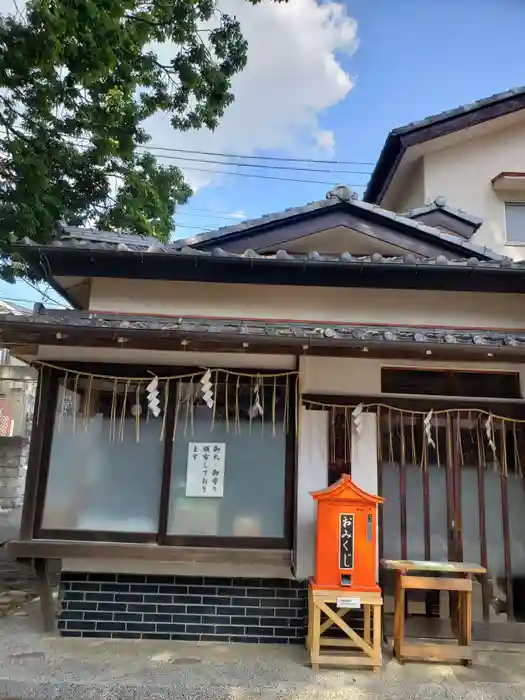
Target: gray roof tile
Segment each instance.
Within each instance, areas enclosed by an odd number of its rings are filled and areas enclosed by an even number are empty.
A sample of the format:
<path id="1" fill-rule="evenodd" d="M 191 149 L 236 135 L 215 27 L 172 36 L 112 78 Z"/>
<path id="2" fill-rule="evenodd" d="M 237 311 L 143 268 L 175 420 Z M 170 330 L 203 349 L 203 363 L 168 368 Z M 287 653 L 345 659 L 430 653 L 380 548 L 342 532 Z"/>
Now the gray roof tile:
<path id="1" fill-rule="evenodd" d="M 477 100 L 471 103 L 467 103 L 459 106 L 424 118 L 396 128 L 392 130 L 391 134 L 394 135 L 402 134 L 467 113 L 475 111 L 481 108 L 490 106 L 512 97 L 525 94 L 525 86 L 520 86 Z"/>
<path id="2" fill-rule="evenodd" d="M 164 332 L 179 337 L 237 337 L 241 340 L 249 338 L 251 342 L 264 341 L 316 346 L 321 345 L 356 346 L 380 344 L 416 344 L 425 347 L 459 345 L 484 346 L 488 349 L 510 347 L 525 347 L 525 331 L 511 331 L 468 328 L 432 328 L 417 326 L 392 326 L 376 324 L 360 324 L 291 322 L 259 320 L 248 320 L 240 318 L 200 318 L 187 317 L 171 318 L 151 316 L 132 316 L 120 317 L 114 314 L 72 311 L 51 310 L 39 305 L 34 313 L 28 316 L 8 315 L 0 316 L 0 335 L 23 333 L 25 328 L 48 334 L 62 328 L 79 329 L 89 329 L 111 335 L 112 340 L 115 333 Z"/>
<path id="3" fill-rule="evenodd" d="M 157 255 L 170 255 L 177 257 L 225 258 L 270 265 L 275 263 L 308 265 L 325 264 L 332 264 L 353 266 L 380 265 L 413 266 L 421 268 L 430 267 L 502 269 L 525 270 L 525 261 L 514 262 L 509 258 L 498 256 L 488 260 L 482 260 L 474 256 L 450 259 L 443 255 L 431 258 L 418 256 L 410 252 L 402 256 L 386 256 L 378 252 L 364 256 L 355 256 L 347 252 L 335 255 L 322 254 L 316 251 L 302 254 L 291 254 L 283 250 L 278 251 L 274 254 L 258 253 L 252 249 L 248 249 L 242 253 L 232 253 L 217 246 L 210 250 L 204 251 L 188 246 L 180 247 L 174 244 L 149 244 L 146 240 L 143 244 L 123 247 L 118 241 L 107 242 L 102 239 L 104 232 L 100 232 L 90 240 L 84 237 L 79 240 L 74 236 L 68 235 L 66 241 L 57 240 L 45 246 L 67 249 L 102 251 L 116 251 L 125 254 L 131 253 Z M 22 248 L 41 250 L 41 246 L 27 238 L 19 242 Z M 488 250 L 479 246 L 470 246 L 481 251 Z"/>
<path id="4" fill-rule="evenodd" d="M 482 225 L 483 220 L 466 212 L 462 209 L 451 207 L 446 203 L 446 199 L 443 197 L 437 197 L 434 201 L 424 206 L 411 209 L 404 213 L 403 216 L 410 218 L 416 218 L 425 214 L 437 211 L 442 211 L 466 222 L 477 228 Z"/>
<path id="5" fill-rule="evenodd" d="M 227 237 L 259 226 L 271 221 L 284 221 L 288 218 L 339 205 L 343 202 L 350 207 L 374 213 L 387 220 L 393 220 L 405 226 L 409 229 L 416 230 L 429 236 L 430 239 L 444 241 L 464 249 L 466 253 L 475 253 L 494 260 L 502 260 L 503 256 L 485 247 L 469 241 L 461 240 L 456 236 L 445 232 L 435 227 L 429 226 L 406 215 L 394 213 L 379 206 L 362 201 L 354 197 L 349 189 L 344 186 L 340 186 L 327 193 L 325 199 L 265 216 L 256 219 L 244 221 L 239 224 L 223 227 L 177 241 L 172 245 L 185 246 L 197 246 Z"/>

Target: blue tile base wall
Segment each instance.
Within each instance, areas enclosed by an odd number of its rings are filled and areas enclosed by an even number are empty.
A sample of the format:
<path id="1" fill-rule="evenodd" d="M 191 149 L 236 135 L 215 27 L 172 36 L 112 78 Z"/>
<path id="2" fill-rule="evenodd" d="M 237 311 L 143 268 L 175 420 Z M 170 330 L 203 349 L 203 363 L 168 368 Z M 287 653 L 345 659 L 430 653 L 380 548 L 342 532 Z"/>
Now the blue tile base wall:
<path id="1" fill-rule="evenodd" d="M 307 622 L 307 582 L 286 579 L 229 578 L 62 572 L 60 584 L 61 611 L 57 622 L 61 636 L 72 637 L 125 638 L 287 644 L 301 644 L 305 641 Z"/>

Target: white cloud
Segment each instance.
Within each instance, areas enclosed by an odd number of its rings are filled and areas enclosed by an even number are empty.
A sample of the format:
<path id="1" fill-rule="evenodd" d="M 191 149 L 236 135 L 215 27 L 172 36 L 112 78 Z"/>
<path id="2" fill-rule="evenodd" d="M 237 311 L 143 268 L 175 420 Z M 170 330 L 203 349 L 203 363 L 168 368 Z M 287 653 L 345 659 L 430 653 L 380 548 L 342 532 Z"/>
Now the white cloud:
<path id="1" fill-rule="evenodd" d="M 243 210 L 239 210 L 231 213 L 230 216 L 233 218 L 241 220 L 246 218 L 246 214 Z"/>
<path id="2" fill-rule="evenodd" d="M 219 0 L 220 9 L 238 18 L 249 47 L 247 68 L 235 78 L 233 87 L 236 100 L 227 110 L 215 132 L 202 131 L 186 133 L 174 132 L 169 122 L 169 115 L 155 115 L 148 124 L 152 137 L 152 145 L 202 150 L 251 154 L 275 148 L 290 156 L 311 157 L 329 157 L 334 153 L 335 139 L 333 132 L 323 127 L 322 118 L 325 111 L 345 98 L 353 86 L 353 79 L 342 67 L 338 59 L 341 52 L 352 53 L 357 45 L 357 26 L 342 3 L 317 0 L 290 0 L 286 4 L 264 0 L 255 7 L 245 0 Z M 185 175 L 195 189 L 218 181 L 220 176 L 188 170 Z M 0 0 L 0 13 L 14 10 L 14 0 Z M 211 164 L 187 163 L 188 166 L 222 169 Z M 169 58 L 169 47 L 161 47 L 163 58 Z M 23 0 L 17 0 L 18 7 L 23 7 Z"/>
<path id="3" fill-rule="evenodd" d="M 156 115 L 151 122 L 152 144 L 170 147 L 249 154 L 276 148 L 287 154 L 304 157 L 329 157 L 334 153 L 335 139 L 333 132 L 322 128 L 322 115 L 329 108 L 344 99 L 353 86 L 353 79 L 342 67 L 338 59 L 339 52 L 353 53 L 357 45 L 357 25 L 341 3 L 310 0 L 291 0 L 287 3 L 276 3 L 266 0 L 255 6 L 244 0 L 225 0 L 219 4 L 221 9 L 237 17 L 249 46 L 247 68 L 234 79 L 235 101 L 227 110 L 215 132 L 203 131 L 176 134 L 171 128 L 168 115 Z M 186 170 L 187 181 L 196 189 L 217 181 L 219 176 Z M 210 169 L 218 166 L 193 164 L 188 165 Z"/>
<path id="4" fill-rule="evenodd" d="M 321 149 L 325 151 L 327 155 L 333 155 L 335 148 L 335 136 L 332 130 L 319 130 L 315 135 L 316 145 Z"/>

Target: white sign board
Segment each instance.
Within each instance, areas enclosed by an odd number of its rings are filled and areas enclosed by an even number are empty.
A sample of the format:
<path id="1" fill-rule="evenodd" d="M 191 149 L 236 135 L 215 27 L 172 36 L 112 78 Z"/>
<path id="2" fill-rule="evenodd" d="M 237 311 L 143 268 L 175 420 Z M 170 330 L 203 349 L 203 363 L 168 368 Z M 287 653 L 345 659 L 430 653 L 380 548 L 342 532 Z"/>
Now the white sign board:
<path id="1" fill-rule="evenodd" d="M 340 608 L 355 609 L 359 609 L 361 606 L 360 598 L 356 597 L 338 597 L 336 603 L 337 607 Z"/>
<path id="2" fill-rule="evenodd" d="M 190 442 L 188 446 L 188 454 L 186 484 L 186 497 L 222 497 L 224 490 L 225 448 L 225 443 Z"/>

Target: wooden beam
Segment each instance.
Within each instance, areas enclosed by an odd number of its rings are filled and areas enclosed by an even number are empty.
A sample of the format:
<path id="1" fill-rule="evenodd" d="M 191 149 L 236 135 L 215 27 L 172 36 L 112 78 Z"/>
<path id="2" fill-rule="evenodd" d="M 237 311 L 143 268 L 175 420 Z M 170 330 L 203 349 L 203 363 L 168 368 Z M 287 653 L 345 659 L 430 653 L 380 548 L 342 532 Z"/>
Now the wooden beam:
<path id="1" fill-rule="evenodd" d="M 444 661 L 449 660 L 453 660 L 457 661 L 464 660 L 471 660 L 473 657 L 473 647 L 450 644 L 428 643 L 413 644 L 415 643 L 403 643 L 401 652 L 403 660 L 412 658 L 418 659 Z"/>
<path id="2" fill-rule="evenodd" d="M 35 540 L 24 541 L 15 540 L 8 543 L 9 555 L 16 558 L 65 559 L 88 558 L 115 559 L 130 559 L 176 563 L 215 563 L 268 564 L 278 566 L 291 566 L 291 554 L 289 550 L 276 550 L 249 548 L 242 549 L 205 547 L 175 547 L 152 544 L 135 544 L 115 542 L 97 542 L 54 540 Z"/>
<path id="3" fill-rule="evenodd" d="M 401 587 L 405 589 L 418 590 L 433 590 L 456 591 L 472 591 L 472 580 L 465 578 L 455 578 L 431 577 L 408 575 L 401 575 Z"/>

